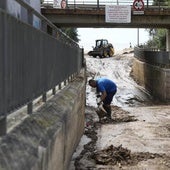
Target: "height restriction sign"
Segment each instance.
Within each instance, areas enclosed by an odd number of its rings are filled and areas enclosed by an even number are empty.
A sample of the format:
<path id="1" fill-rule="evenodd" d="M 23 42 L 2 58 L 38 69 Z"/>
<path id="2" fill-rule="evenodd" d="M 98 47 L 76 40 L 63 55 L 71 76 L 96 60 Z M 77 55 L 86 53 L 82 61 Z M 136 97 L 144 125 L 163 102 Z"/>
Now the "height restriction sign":
<path id="1" fill-rule="evenodd" d="M 144 14 L 144 4 L 143 0 L 134 0 L 133 5 L 134 10 L 134 14 Z"/>

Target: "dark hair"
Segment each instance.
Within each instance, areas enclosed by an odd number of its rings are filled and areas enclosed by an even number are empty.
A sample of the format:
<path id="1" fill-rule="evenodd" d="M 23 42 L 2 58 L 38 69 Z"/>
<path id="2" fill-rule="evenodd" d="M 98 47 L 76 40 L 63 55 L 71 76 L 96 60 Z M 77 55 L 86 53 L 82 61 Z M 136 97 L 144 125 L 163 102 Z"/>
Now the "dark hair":
<path id="1" fill-rule="evenodd" d="M 89 82 L 89 84 L 94 83 L 95 80 L 94 79 L 90 79 Z"/>
<path id="2" fill-rule="evenodd" d="M 92 79 L 89 80 L 89 85 L 92 87 L 96 87 L 96 80 Z"/>

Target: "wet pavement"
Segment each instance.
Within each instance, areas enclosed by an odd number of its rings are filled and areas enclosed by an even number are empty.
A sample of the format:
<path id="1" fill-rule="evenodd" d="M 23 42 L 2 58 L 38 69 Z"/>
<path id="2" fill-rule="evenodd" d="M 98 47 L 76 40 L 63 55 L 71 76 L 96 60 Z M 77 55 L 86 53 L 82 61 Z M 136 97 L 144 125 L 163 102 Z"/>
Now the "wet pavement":
<path id="1" fill-rule="evenodd" d="M 116 82 L 118 86 L 118 91 L 112 103 L 112 120 L 104 119 L 100 122 L 95 110 L 96 110 L 95 91 L 93 90 L 87 85 L 87 95 L 85 116 L 86 114 L 85 132 L 75 153 L 74 153 L 71 165 L 69 170 L 113 170 L 121 169 L 132 170 L 170 170 L 170 105 L 166 105 L 153 101 L 152 98 L 147 91 L 133 80 L 130 75 L 133 58 L 133 51 L 129 51 L 124 53 L 118 54 L 114 58 L 97 59 L 86 57 L 87 69 L 87 74 L 88 78 L 94 77 L 107 76 Z"/>

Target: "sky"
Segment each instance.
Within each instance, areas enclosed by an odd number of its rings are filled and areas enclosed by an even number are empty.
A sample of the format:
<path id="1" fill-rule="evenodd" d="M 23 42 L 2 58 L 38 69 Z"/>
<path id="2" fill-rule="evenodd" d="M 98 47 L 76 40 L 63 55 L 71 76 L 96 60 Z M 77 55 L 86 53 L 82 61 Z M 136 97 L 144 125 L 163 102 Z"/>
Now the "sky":
<path id="1" fill-rule="evenodd" d="M 81 48 L 83 47 L 85 51 L 86 52 L 92 50 L 92 46 L 95 46 L 95 40 L 98 39 L 106 39 L 111 43 L 113 44 L 115 51 L 120 50 L 131 47 L 130 46 L 130 42 L 132 46 L 133 47 L 139 43 L 139 44 L 143 44 L 147 42 L 149 40 L 149 36 L 148 32 L 144 29 L 139 29 L 139 33 L 137 28 L 131 28 L 133 29 L 127 28 L 78 28 L 78 33 L 80 41 L 79 44 Z M 138 39 L 139 36 L 139 41 Z"/>

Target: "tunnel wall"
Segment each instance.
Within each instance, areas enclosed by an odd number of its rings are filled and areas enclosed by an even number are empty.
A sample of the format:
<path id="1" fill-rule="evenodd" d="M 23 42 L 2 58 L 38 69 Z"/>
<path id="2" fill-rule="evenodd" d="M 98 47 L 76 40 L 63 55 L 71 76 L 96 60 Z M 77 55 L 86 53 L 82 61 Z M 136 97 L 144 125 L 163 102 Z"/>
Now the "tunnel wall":
<path id="1" fill-rule="evenodd" d="M 170 101 L 170 69 L 163 68 L 156 66 L 154 66 L 138 60 L 139 59 L 134 58 L 134 60 L 132 70 L 132 74 L 134 78 L 138 83 L 146 88 L 151 93 L 153 97 L 165 102 Z"/>
<path id="2" fill-rule="evenodd" d="M 85 82 L 84 73 L 80 74 L 82 75 L 77 76 L 75 80 L 70 83 L 63 89 L 57 93 L 54 97 L 49 100 L 41 107 L 36 111 L 25 119 L 25 120 L 6 135 L 1 138 L 0 143 L 0 170 L 67 170 L 72 156 L 77 146 L 84 131 L 84 123 L 85 101 Z"/>

